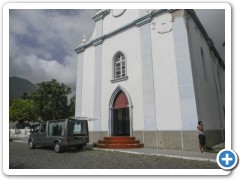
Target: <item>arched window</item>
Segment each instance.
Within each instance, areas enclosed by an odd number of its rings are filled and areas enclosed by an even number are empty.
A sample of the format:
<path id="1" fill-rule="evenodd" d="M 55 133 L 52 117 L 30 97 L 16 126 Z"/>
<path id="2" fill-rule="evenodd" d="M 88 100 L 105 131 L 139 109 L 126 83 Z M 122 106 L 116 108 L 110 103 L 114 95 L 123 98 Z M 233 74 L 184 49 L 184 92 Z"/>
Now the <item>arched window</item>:
<path id="1" fill-rule="evenodd" d="M 126 65 L 126 56 L 121 52 L 117 52 L 114 57 L 113 60 L 113 78 L 112 82 L 117 82 L 125 80 L 127 80 L 128 76 L 127 78 Z"/>

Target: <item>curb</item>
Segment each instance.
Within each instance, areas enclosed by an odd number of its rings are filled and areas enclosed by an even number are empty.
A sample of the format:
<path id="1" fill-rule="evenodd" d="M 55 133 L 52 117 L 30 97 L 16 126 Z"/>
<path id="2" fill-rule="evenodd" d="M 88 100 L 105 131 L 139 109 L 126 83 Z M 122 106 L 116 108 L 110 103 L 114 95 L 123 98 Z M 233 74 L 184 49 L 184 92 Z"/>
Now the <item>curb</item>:
<path id="1" fill-rule="evenodd" d="M 21 143 L 29 143 L 26 141 L 24 141 L 20 139 L 11 139 L 10 141 Z"/>
<path id="2" fill-rule="evenodd" d="M 120 152 L 132 154 L 142 155 L 157 156 L 161 156 L 165 157 L 176 158 L 190 160 L 205 161 L 214 162 L 218 162 L 214 159 L 205 158 L 191 157 L 184 156 L 172 155 L 164 154 L 148 153 L 140 152 L 128 151 L 120 150 L 108 149 L 96 148 L 92 148 L 95 150 L 103 150 L 105 151 Z"/>

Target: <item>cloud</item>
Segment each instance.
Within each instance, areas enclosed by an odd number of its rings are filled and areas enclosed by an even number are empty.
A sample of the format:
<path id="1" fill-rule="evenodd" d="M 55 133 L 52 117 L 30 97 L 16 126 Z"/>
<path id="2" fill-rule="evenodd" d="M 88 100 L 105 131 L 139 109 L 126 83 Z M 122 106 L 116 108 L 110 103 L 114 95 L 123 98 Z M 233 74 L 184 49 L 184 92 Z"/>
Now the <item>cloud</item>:
<path id="1" fill-rule="evenodd" d="M 89 39 L 94 29 L 94 21 L 90 18 L 95 15 L 96 10 L 10 10 L 10 17 L 10 76 L 17 76 L 28 79 L 34 83 L 36 83 L 53 79 L 56 79 L 60 82 L 68 83 L 74 92 L 76 85 L 77 58 L 74 50 L 80 43 L 84 33 Z"/>

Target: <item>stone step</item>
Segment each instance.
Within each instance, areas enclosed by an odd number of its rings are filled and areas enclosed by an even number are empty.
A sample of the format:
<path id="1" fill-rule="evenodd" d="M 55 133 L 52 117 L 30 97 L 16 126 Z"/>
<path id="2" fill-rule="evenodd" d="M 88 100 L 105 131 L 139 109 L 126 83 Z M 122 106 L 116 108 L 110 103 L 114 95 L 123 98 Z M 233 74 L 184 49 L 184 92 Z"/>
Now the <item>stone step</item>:
<path id="1" fill-rule="evenodd" d="M 138 140 L 98 140 L 98 143 L 101 144 L 138 144 L 141 142 Z"/>
<path id="2" fill-rule="evenodd" d="M 104 140 L 135 140 L 135 137 L 121 136 L 113 136 L 109 137 L 104 137 Z"/>
<path id="3" fill-rule="evenodd" d="M 103 140 L 98 140 L 98 143 L 94 143 L 93 146 L 96 148 L 113 149 L 122 149 L 139 148 L 143 148 L 144 146 L 144 144 L 140 144 L 140 142 L 139 140 L 135 140 L 135 137 L 119 136 L 114 136 L 110 137 L 104 137 Z"/>
<path id="4" fill-rule="evenodd" d="M 126 149 L 139 148 L 143 148 L 144 146 L 144 144 L 94 144 L 94 147 L 98 148 L 109 149 Z"/>

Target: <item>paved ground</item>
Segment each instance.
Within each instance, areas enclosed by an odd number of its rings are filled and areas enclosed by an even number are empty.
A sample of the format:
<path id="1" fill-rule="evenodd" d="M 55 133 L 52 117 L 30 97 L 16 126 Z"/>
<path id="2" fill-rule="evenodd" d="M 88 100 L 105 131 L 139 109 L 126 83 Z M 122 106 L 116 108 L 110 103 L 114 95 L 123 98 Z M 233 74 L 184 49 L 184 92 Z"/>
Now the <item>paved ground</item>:
<path id="1" fill-rule="evenodd" d="M 219 168 L 216 162 L 204 161 L 182 159 L 157 155 L 137 154 L 123 152 L 102 150 L 94 149 L 89 146 L 84 148 L 80 150 L 73 148 L 67 150 L 62 153 L 55 153 L 52 148 L 40 147 L 32 150 L 28 149 L 27 144 L 13 141 L 10 142 L 9 152 L 10 160 L 9 158 L 10 169 L 191 169 L 215 169 Z"/>

